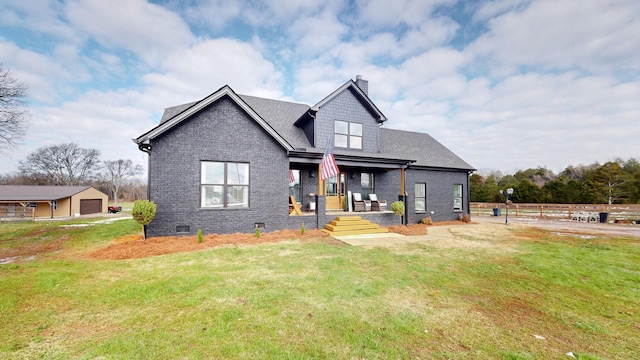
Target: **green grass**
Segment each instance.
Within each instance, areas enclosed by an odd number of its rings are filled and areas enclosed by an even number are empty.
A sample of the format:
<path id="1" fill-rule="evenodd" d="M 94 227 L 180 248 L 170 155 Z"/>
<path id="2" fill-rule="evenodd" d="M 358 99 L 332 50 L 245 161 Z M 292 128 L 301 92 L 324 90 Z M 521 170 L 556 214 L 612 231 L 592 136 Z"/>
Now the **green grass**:
<path id="1" fill-rule="evenodd" d="M 101 261 L 88 258 L 86 253 L 109 244 L 116 237 L 140 232 L 138 224 L 129 219 L 108 224 L 77 228 L 61 222 L 8 224 L 0 225 L 0 259 L 29 247 L 59 242 L 61 246 L 37 255 L 34 260 L 0 265 L 0 359 L 174 359 L 249 358 L 296 359 L 464 359 L 531 359 L 568 358 L 567 351 L 582 359 L 627 359 L 640 357 L 640 239 L 620 238 L 585 239 L 536 230 L 512 230 L 503 237 L 487 240 L 486 236 L 466 240 L 490 243 L 485 247 L 439 247 L 429 244 L 415 244 L 393 249 L 372 249 L 344 246 L 329 242 L 286 243 L 224 248 L 122 261 Z"/>

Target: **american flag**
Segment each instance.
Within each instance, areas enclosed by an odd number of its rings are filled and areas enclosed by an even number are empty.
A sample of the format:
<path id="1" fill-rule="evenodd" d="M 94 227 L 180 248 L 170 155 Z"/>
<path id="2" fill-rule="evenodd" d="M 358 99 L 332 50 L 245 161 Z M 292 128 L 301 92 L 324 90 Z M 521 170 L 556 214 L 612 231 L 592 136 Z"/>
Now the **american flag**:
<path id="1" fill-rule="evenodd" d="M 332 153 L 332 144 L 331 139 L 329 139 L 327 145 L 325 152 L 322 159 L 322 163 L 321 178 L 323 181 L 340 173 L 336 163 L 334 156 Z"/>
<path id="2" fill-rule="evenodd" d="M 290 169 L 289 172 L 289 183 L 294 183 L 295 181 L 295 177 L 293 172 L 294 171 Z"/>

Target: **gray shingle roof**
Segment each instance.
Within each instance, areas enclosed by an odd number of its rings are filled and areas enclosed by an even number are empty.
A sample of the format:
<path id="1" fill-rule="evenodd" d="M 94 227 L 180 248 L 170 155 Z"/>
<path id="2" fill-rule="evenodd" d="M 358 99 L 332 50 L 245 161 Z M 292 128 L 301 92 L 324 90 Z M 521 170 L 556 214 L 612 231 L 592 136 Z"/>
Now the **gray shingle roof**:
<path id="1" fill-rule="evenodd" d="M 472 166 L 453 153 L 453 152 L 426 133 L 422 133 L 382 128 L 380 130 L 380 152 L 402 155 L 417 161 L 412 165 L 437 168 L 475 170 Z"/>
<path id="2" fill-rule="evenodd" d="M 359 156 L 372 158 L 393 160 L 404 159 L 414 161 L 413 165 L 422 167 L 452 169 L 475 170 L 474 168 L 428 134 L 408 131 L 380 128 L 380 146 L 379 153 L 369 153 L 357 152 L 339 149 L 334 150 L 334 154 L 355 157 Z M 314 148 L 306 137 L 302 129 L 293 124 L 310 110 L 314 110 L 309 105 L 237 94 L 237 96 L 241 99 L 284 139 L 295 149 L 304 149 L 308 152 L 324 153 L 324 148 Z M 162 118 L 161 124 L 172 118 L 203 100 L 166 108 Z M 348 82 L 340 88 L 349 89 L 352 83 Z M 336 96 L 334 91 L 330 96 Z"/>
<path id="3" fill-rule="evenodd" d="M 190 107 L 199 102 L 200 101 L 195 101 L 189 103 L 175 106 L 169 107 L 165 109 L 162 117 L 160 123 L 162 123 L 170 119 L 176 115 Z"/>
<path id="4" fill-rule="evenodd" d="M 310 145 L 302 129 L 292 125 L 295 121 L 309 111 L 310 107 L 304 104 L 268 99 L 245 95 L 239 95 L 245 102 L 295 148 L 305 148 L 310 146 Z"/>
<path id="5" fill-rule="evenodd" d="M 56 200 L 72 196 L 92 187 L 89 186 L 37 186 L 15 185 L 0 185 L 0 201 L 47 201 Z"/>

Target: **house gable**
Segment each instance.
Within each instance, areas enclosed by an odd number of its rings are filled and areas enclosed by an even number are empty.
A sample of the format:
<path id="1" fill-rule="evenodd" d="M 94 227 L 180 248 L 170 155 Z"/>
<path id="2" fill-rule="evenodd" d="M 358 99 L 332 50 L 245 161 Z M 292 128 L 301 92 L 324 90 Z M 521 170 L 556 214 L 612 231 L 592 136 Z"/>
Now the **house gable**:
<path id="1" fill-rule="evenodd" d="M 350 81 L 336 91 L 311 108 L 316 111 L 314 123 L 313 141 L 316 147 L 323 148 L 326 146 L 328 139 L 331 139 L 337 152 L 341 149 L 352 151 L 358 151 L 366 153 L 378 153 L 379 149 L 379 125 L 387 119 L 382 115 L 368 98 L 362 91 L 353 81 Z M 336 130 L 336 121 L 349 124 L 361 124 L 361 139 L 362 143 L 361 148 L 353 147 L 350 142 L 346 147 L 334 142 Z"/>
<path id="2" fill-rule="evenodd" d="M 228 98 L 244 111 L 252 119 L 277 141 L 283 147 L 288 150 L 293 150 L 293 146 L 286 141 L 284 137 L 280 134 L 238 95 L 227 85 L 217 91 L 211 94 L 200 101 L 180 106 L 169 108 L 165 112 L 171 114 L 177 112 L 172 118 L 164 118 L 159 125 L 137 138 L 133 140 L 142 149 L 151 147 L 151 141 L 184 121 L 189 119 L 210 105 L 224 98 Z"/>
<path id="3" fill-rule="evenodd" d="M 274 204 L 286 204 L 287 180 L 289 165 L 286 151 L 278 140 L 247 112 L 243 106 L 230 97 L 224 96 L 154 138 L 149 154 L 149 177 L 150 199 L 157 204 L 157 215 L 148 230 L 150 236 L 174 234 L 186 226 L 192 235 L 200 228 L 206 233 L 226 233 L 251 230 L 256 222 L 267 223 L 271 226 L 280 227 L 289 218 L 287 213 L 272 215 Z M 248 207 L 236 208 L 207 208 L 202 206 L 202 196 L 201 171 L 203 162 L 236 163 L 249 164 Z"/>

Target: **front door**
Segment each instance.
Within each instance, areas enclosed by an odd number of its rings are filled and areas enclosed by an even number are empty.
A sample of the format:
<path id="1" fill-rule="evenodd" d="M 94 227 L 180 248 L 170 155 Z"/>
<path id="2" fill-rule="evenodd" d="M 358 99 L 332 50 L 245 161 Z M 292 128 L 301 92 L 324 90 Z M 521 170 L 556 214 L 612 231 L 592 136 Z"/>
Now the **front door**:
<path id="1" fill-rule="evenodd" d="M 327 210 L 343 210 L 345 205 L 346 193 L 346 173 L 341 173 L 337 175 L 330 178 L 325 181 L 326 207 Z"/>

